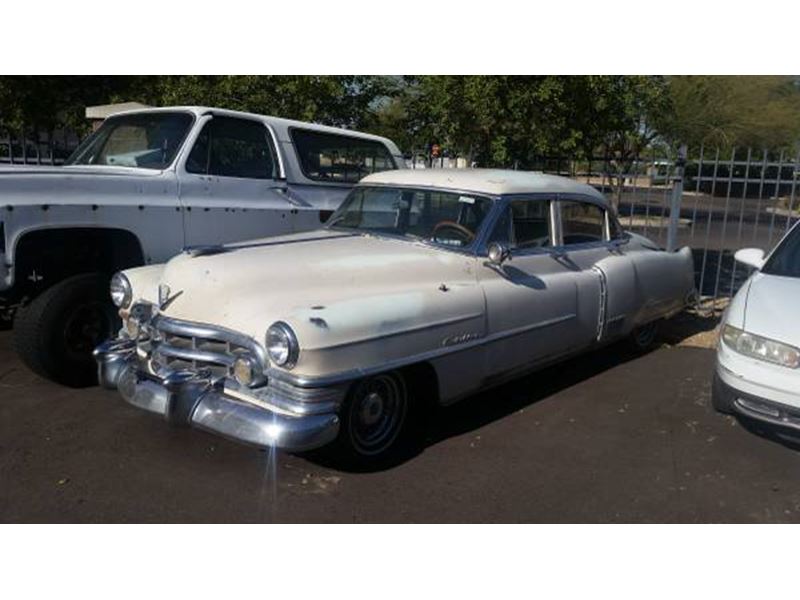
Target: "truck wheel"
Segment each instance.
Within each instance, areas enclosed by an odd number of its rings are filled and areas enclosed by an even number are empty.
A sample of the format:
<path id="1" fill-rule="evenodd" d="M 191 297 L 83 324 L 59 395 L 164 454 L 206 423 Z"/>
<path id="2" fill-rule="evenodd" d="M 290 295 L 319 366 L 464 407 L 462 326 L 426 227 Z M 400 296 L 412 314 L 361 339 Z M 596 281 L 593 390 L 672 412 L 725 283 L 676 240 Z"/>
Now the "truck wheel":
<path id="1" fill-rule="evenodd" d="M 354 384 L 342 407 L 340 433 L 335 443 L 338 456 L 348 465 L 359 467 L 377 467 L 400 454 L 402 449 L 407 446 L 413 433 L 413 423 L 415 416 L 405 377 L 399 372 L 395 371 L 366 378 Z"/>
<path id="2" fill-rule="evenodd" d="M 643 353 L 649 351 L 655 346 L 658 339 L 659 325 L 659 321 L 653 321 L 644 325 L 637 327 L 629 334 L 628 341 L 628 345 L 630 349 L 637 353 Z"/>
<path id="3" fill-rule="evenodd" d="M 28 305 L 18 310 L 15 316 L 13 335 L 15 348 L 22 361 L 33 371 L 43 377 L 73 387 L 82 387 L 96 384 L 97 368 L 91 352 L 99 343 L 111 337 L 119 327 L 120 321 L 108 294 L 108 277 L 97 273 L 72 276 L 54 285 L 37 297 Z"/>

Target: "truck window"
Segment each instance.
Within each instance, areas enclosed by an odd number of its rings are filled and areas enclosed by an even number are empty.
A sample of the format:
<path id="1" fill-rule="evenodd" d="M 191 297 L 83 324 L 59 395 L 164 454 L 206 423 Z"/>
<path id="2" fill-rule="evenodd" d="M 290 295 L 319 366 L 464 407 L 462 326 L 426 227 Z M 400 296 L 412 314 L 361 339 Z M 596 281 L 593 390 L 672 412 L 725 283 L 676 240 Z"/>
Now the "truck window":
<path id="1" fill-rule="evenodd" d="M 193 147 L 186 164 L 186 170 L 191 173 L 255 179 L 274 179 L 276 175 L 276 162 L 266 127 L 257 121 L 226 117 L 215 117 L 205 124 Z"/>
<path id="2" fill-rule="evenodd" d="M 368 174 L 397 168 L 389 151 L 382 142 L 350 136 L 293 128 L 291 134 L 303 173 L 307 178 L 317 181 L 347 183 L 356 183 Z"/>
<path id="3" fill-rule="evenodd" d="M 178 150 L 181 146 L 192 124 L 193 118 L 189 113 L 157 111 L 127 114 L 109 117 L 95 133 L 84 141 L 67 161 L 65 165 L 96 165 L 134 167 L 152 169 L 163 169 L 170 165 Z"/>

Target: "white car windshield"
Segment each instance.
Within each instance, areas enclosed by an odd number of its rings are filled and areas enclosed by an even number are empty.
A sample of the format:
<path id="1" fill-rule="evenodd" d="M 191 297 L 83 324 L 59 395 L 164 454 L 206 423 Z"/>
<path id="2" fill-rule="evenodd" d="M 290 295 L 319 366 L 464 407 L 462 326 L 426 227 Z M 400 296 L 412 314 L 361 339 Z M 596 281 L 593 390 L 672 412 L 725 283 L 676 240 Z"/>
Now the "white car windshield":
<path id="1" fill-rule="evenodd" d="M 767 262 L 762 269 L 762 272 L 768 274 L 789 277 L 800 277 L 800 226 L 798 226 L 786 237 Z"/>
<path id="2" fill-rule="evenodd" d="M 182 112 L 152 112 L 109 117 L 95 133 L 82 143 L 65 164 L 70 165 L 97 165 L 135 167 L 151 169 L 163 169 L 171 163 L 191 126 L 193 118 L 190 114 Z"/>
<path id="3" fill-rule="evenodd" d="M 469 246 L 475 239 L 482 223 L 492 206 L 492 202 L 489 198 L 468 194 L 432 190 L 389 187 L 357 187 L 328 221 L 328 227 L 356 230 L 370 233 L 404 237 L 426 241 L 453 248 L 463 248 Z"/>

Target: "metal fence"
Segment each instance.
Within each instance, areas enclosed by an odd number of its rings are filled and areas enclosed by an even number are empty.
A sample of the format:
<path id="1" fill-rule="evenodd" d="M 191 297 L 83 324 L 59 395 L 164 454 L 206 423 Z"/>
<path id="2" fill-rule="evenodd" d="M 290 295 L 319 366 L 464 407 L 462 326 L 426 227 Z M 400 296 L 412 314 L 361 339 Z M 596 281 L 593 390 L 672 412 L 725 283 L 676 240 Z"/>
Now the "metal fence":
<path id="1" fill-rule="evenodd" d="M 40 133 L 39 135 L 17 136 L 7 133 L 0 134 L 0 164 L 62 165 L 79 143 L 80 139 L 74 132 L 59 130 L 51 133 Z"/>
<path id="2" fill-rule="evenodd" d="M 800 173 L 800 155 L 772 154 L 751 149 L 714 150 L 702 149 L 683 163 L 674 156 L 653 156 L 636 158 L 621 166 L 605 158 L 577 161 L 561 158 L 543 158 L 533 168 L 582 180 L 598 188 L 617 203 L 619 217 L 625 228 L 648 237 L 666 247 L 672 227 L 678 246 L 687 245 L 693 248 L 699 308 L 708 314 L 720 311 L 750 274 L 746 268 L 734 261 L 733 254 L 742 247 L 757 247 L 769 252 L 800 217 L 800 201 L 797 196 Z M 678 213 L 670 220 L 673 194 L 677 194 Z"/>

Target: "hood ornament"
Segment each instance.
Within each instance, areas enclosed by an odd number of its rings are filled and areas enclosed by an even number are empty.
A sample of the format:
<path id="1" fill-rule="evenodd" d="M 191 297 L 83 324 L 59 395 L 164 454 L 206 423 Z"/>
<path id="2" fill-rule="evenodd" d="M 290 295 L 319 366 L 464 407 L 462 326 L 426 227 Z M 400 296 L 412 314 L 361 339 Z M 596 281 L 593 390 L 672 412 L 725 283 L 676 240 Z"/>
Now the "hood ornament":
<path id="1" fill-rule="evenodd" d="M 182 290 L 170 296 L 171 291 L 169 286 L 165 284 L 159 284 L 158 289 L 158 302 L 160 310 L 164 310 L 179 296 L 184 292 Z"/>

